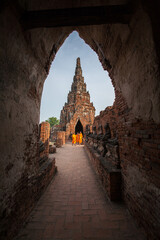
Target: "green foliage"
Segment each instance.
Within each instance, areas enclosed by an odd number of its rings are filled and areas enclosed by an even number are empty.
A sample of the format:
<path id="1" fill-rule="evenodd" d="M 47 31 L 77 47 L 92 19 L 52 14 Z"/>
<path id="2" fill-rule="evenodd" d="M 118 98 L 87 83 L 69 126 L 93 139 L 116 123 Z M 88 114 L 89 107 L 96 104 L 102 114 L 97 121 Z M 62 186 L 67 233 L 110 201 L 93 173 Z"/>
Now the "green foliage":
<path id="1" fill-rule="evenodd" d="M 55 117 L 51 117 L 47 120 L 45 121 L 50 123 L 50 127 L 55 126 L 53 125 L 58 125 L 59 123 L 59 119 L 58 119 Z"/>

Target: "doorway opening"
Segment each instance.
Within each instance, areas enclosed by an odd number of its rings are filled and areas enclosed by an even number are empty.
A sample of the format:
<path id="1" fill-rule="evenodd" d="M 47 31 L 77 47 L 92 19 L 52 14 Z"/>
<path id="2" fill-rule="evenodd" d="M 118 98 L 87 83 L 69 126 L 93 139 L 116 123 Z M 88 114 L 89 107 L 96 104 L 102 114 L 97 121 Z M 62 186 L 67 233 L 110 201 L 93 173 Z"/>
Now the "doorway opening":
<path id="1" fill-rule="evenodd" d="M 75 134 L 82 132 L 83 135 L 83 125 L 82 125 L 80 120 L 79 119 L 75 127 Z"/>
<path id="2" fill-rule="evenodd" d="M 100 111 L 104 110 L 108 106 L 112 106 L 115 98 L 115 94 L 113 85 L 109 76 L 106 70 L 104 70 L 102 66 L 96 53 L 92 50 L 90 46 L 86 44 L 77 31 L 73 31 L 66 39 L 56 54 L 54 61 L 53 61 L 47 78 L 44 85 L 43 90 L 41 103 L 40 118 L 40 122 L 46 121 L 48 118 L 53 117 L 60 119 L 61 108 L 66 101 L 67 95 L 70 91 L 75 69 L 75 63 L 78 56 L 81 60 L 82 73 L 84 77 L 85 81 L 87 85 L 86 87 L 89 91 L 90 95 L 90 101 L 93 102 L 96 110 L 95 115 L 99 115 Z"/>

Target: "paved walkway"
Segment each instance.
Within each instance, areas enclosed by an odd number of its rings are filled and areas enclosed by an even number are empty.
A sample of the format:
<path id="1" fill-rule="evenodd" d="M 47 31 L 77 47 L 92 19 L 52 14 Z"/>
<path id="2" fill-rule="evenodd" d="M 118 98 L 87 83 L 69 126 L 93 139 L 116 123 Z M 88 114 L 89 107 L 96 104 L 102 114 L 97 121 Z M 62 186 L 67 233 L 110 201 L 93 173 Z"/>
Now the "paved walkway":
<path id="1" fill-rule="evenodd" d="M 84 146 L 73 146 L 69 143 L 56 151 L 58 152 L 54 155 L 56 158 L 56 164 L 58 167 L 58 172 L 57 174 L 39 201 L 35 208 L 31 214 L 27 224 L 21 231 L 16 239 L 17 240 L 97 240 L 140 240 L 145 239 L 135 225 L 133 220 L 123 204 L 119 204 L 113 203 L 107 200 L 94 172 L 84 151 Z"/>

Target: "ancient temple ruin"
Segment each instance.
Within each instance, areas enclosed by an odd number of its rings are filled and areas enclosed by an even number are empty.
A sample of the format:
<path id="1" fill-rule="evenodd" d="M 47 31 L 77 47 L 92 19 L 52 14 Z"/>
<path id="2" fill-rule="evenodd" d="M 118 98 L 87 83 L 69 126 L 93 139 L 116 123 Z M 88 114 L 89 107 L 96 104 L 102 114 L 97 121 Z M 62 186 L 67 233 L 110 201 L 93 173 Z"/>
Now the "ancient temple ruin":
<path id="1" fill-rule="evenodd" d="M 0 212 L 0 233 L 1 239 L 12 239 L 15 235 L 42 193 L 47 186 L 53 174 L 50 165 L 43 167 L 39 162 L 39 151 L 41 147 L 38 143 L 39 127 L 40 103 L 44 82 L 49 72 L 50 66 L 58 51 L 69 34 L 76 30 L 84 41 L 96 52 L 103 67 L 108 72 L 115 90 L 115 103 L 113 108 L 104 110 L 95 121 L 94 136 L 88 136 L 88 142 L 89 148 L 94 143 L 95 150 L 99 150 L 99 155 L 118 165 L 121 172 L 121 198 L 139 225 L 143 227 L 146 234 L 146 239 L 153 240 L 160 240 L 160 234 L 160 125 L 160 36 L 159 31 L 160 19 L 159 15 L 160 1 L 123 0 L 111 1 L 102 0 L 92 1 L 83 1 L 63 0 L 45 1 L 39 0 L 25 1 L 2 1 L 0 15 L 1 22 L 0 27 L 0 77 L 1 81 L 0 94 L 1 98 L 0 102 L 1 116 L 0 123 L 1 129 L 0 142 L 1 169 L 0 180 L 1 185 Z M 106 135 L 105 127 L 107 122 L 110 126 L 111 138 L 117 138 L 119 151 L 117 162 L 113 162 L 111 153 L 106 156 L 101 146 L 109 150 L 117 147 L 112 145 L 107 147 L 102 145 L 98 135 Z M 103 185 L 108 190 L 108 177 L 110 173 L 106 175 L 102 174 Z M 66 121 L 63 127 L 72 126 L 70 121 Z M 85 128 L 83 119 L 79 118 L 84 130 Z M 79 96 L 71 92 L 69 96 Z M 73 130 L 75 130 L 75 122 L 73 121 Z M 124 240 L 128 237 L 119 236 Z"/>
<path id="2" fill-rule="evenodd" d="M 68 95 L 67 103 L 66 103 L 61 111 L 60 120 L 60 125 L 62 130 L 67 132 L 66 133 L 66 138 L 68 139 L 72 133 L 82 132 L 84 135 L 86 131 L 91 130 L 93 124 L 95 113 L 95 109 L 93 105 L 94 104 L 90 102 L 90 95 L 88 91 L 86 91 L 86 83 L 84 82 L 84 78 L 82 75 L 82 70 L 80 62 L 80 58 L 77 58 L 75 73 L 73 80 L 72 87 L 71 85 L 71 90 Z"/>

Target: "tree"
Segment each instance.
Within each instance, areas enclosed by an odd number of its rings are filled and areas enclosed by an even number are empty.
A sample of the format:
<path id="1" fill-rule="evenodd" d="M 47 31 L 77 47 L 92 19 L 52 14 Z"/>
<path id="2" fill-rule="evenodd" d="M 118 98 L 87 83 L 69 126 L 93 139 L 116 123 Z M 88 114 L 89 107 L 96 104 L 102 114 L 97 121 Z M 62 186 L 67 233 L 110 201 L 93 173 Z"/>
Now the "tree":
<path id="1" fill-rule="evenodd" d="M 55 117 L 51 117 L 47 120 L 45 121 L 50 123 L 50 127 L 55 126 L 53 125 L 58 125 L 59 123 L 59 119 L 58 119 Z"/>

